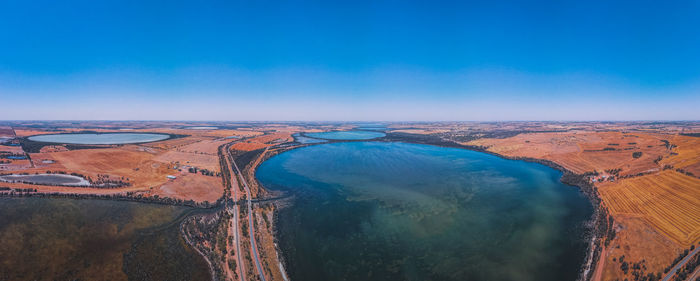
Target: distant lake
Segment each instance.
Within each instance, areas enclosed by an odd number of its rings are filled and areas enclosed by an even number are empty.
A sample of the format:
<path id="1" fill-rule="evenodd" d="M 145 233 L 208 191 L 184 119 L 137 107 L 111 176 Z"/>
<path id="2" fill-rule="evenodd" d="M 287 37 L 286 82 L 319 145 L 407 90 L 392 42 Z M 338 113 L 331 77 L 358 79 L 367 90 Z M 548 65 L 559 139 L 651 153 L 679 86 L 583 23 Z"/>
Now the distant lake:
<path id="1" fill-rule="evenodd" d="M 43 142 L 61 143 L 68 144 L 118 144 L 141 143 L 157 141 L 168 139 L 170 136 L 166 134 L 144 133 L 70 133 L 68 134 L 52 134 L 31 136 L 27 138 L 32 141 Z"/>
<path id="2" fill-rule="evenodd" d="M 575 280 L 586 255 L 585 223 L 592 215 L 592 206 L 577 188 L 560 183 L 561 172 L 539 164 L 502 159 L 488 154 L 461 149 L 402 143 L 354 142 L 315 145 L 282 153 L 262 163 L 256 174 L 261 183 L 268 188 L 290 192 L 296 195 L 290 205 L 279 210 L 279 229 L 280 246 L 292 280 Z"/>
<path id="3" fill-rule="evenodd" d="M 362 124 L 356 124 L 356 126 L 355 130 L 381 130 L 379 131 L 387 130 L 386 126 L 385 124 L 377 123 L 366 123 Z"/>
<path id="4" fill-rule="evenodd" d="M 330 132 L 305 133 L 305 135 L 312 138 L 316 138 L 332 140 L 366 140 L 378 138 L 386 136 L 385 134 L 380 132 L 364 131 L 334 131 Z"/>
<path id="5" fill-rule="evenodd" d="M 19 182 L 24 182 L 36 184 L 63 185 L 69 185 L 74 186 L 78 185 L 83 186 L 89 186 L 91 182 L 81 177 L 71 175 L 57 174 L 31 174 L 29 175 L 8 175 L 0 176 L 0 181 Z"/>
<path id="6" fill-rule="evenodd" d="M 306 144 L 320 143 L 327 142 L 327 140 L 311 138 L 303 136 L 299 133 L 297 133 L 292 135 L 297 143 Z"/>
<path id="7" fill-rule="evenodd" d="M 0 275 L 2 280 L 211 280 L 207 264 L 199 254 L 185 243 L 179 232 L 180 216 L 191 208 L 119 201 L 30 198 L 0 198 Z"/>

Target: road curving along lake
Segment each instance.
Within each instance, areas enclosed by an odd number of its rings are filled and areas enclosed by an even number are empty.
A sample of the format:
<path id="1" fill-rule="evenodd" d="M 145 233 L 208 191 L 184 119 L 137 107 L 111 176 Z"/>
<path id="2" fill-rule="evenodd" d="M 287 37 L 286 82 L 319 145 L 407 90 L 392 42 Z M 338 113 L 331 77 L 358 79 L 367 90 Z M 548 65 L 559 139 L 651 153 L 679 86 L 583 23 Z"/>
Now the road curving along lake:
<path id="1" fill-rule="evenodd" d="M 575 280 L 584 261 L 587 247 L 585 234 L 588 230 L 587 224 L 593 213 L 592 205 L 577 188 L 560 183 L 561 172 L 539 164 L 505 159 L 488 154 L 461 149 L 416 144 L 377 142 L 351 142 L 314 145 L 282 153 L 262 163 L 256 174 L 259 181 L 269 189 L 290 192 L 295 195 L 289 205 L 278 210 L 278 241 L 291 280 Z"/>
<path id="2" fill-rule="evenodd" d="M 305 133 L 304 135 L 311 138 L 323 139 L 332 140 L 368 140 L 383 137 L 386 135 L 385 133 L 373 131 L 361 131 L 358 130 L 354 131 L 335 131 L 327 132 Z"/>
<path id="3" fill-rule="evenodd" d="M 126 144 L 151 142 L 163 140 L 170 138 L 170 135 L 166 134 L 148 133 L 67 133 L 65 134 L 57 134 L 37 135 L 28 137 L 29 140 L 39 142 L 70 144 L 93 145 Z"/>

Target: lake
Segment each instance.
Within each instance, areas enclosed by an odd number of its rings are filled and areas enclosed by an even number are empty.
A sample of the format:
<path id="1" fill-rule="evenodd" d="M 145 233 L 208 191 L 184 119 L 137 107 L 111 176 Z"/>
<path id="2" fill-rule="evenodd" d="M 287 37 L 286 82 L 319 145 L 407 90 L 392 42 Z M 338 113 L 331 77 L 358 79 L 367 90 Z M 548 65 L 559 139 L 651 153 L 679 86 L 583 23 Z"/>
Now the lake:
<path id="1" fill-rule="evenodd" d="M 28 137 L 29 140 L 40 142 L 45 142 L 71 144 L 81 144 L 85 145 L 96 144 L 120 144 L 141 143 L 158 141 L 168 139 L 170 136 L 166 134 L 146 133 L 69 133 L 65 134 L 57 134 L 37 135 Z"/>
<path id="2" fill-rule="evenodd" d="M 70 175 L 60 174 L 40 174 L 18 175 L 6 175 L 0 176 L 0 181 L 15 182 L 24 182 L 34 184 L 63 185 L 78 186 L 89 186 L 90 182 L 82 177 Z"/>
<path id="3" fill-rule="evenodd" d="M 118 201 L 29 198 L 0 198 L 0 275 L 3 280 L 211 280 L 206 261 L 185 243 L 179 232 L 179 221 L 192 208 Z"/>
<path id="4" fill-rule="evenodd" d="M 4 158 L 15 160 L 22 160 L 27 159 L 27 157 L 23 155 L 19 156 L 15 155 L 10 155 L 12 156 L 8 156 Z"/>
<path id="5" fill-rule="evenodd" d="M 359 124 L 354 124 L 357 126 L 353 129 L 362 131 L 365 130 L 374 130 L 385 131 L 389 128 L 386 128 L 386 124 L 378 123 L 363 123 Z"/>
<path id="6" fill-rule="evenodd" d="M 331 132 L 303 133 L 304 135 L 311 138 L 315 138 L 331 140 L 368 140 L 383 137 L 387 134 L 381 132 L 369 131 L 333 131 Z"/>
<path id="7" fill-rule="evenodd" d="M 586 255 L 586 222 L 592 217 L 593 207 L 577 188 L 559 182 L 561 172 L 539 164 L 504 159 L 488 154 L 461 149 L 414 144 L 374 142 L 352 142 L 314 145 L 282 153 L 262 163 L 255 176 L 268 188 L 295 194 L 289 206 L 279 210 L 278 226 L 280 246 L 291 280 L 575 280 Z"/>
<path id="8" fill-rule="evenodd" d="M 295 141 L 302 144 L 310 144 L 327 142 L 327 140 L 311 138 L 303 136 L 299 133 L 298 133 L 291 135 L 293 136 Z"/>

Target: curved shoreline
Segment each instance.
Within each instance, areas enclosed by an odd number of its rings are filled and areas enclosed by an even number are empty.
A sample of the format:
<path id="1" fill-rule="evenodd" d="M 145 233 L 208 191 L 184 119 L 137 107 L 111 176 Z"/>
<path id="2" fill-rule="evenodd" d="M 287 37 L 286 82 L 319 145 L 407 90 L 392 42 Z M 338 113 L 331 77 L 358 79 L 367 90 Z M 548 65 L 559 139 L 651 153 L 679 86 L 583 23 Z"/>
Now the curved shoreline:
<path id="1" fill-rule="evenodd" d="M 51 134 L 44 134 L 47 135 L 67 135 L 90 134 L 150 134 L 167 135 L 167 138 L 163 139 L 141 142 L 122 143 L 110 144 L 86 144 L 72 143 L 50 142 L 32 140 L 29 138 L 36 136 L 45 136 L 43 135 L 37 135 L 18 137 L 20 144 L 25 153 L 39 153 L 44 146 L 64 146 L 70 150 L 97 148 L 101 148 L 127 145 L 132 144 L 138 145 L 182 138 L 189 135 L 185 135 L 168 133 L 148 132 L 106 132 L 84 131 L 79 132 L 74 132 Z"/>
<path id="2" fill-rule="evenodd" d="M 574 186 L 582 192 L 591 204 L 593 209 L 593 214 L 586 222 L 588 225 L 587 229 L 588 233 L 584 233 L 588 241 L 586 251 L 587 252 L 583 262 L 580 266 L 579 272 L 577 280 L 586 281 L 591 280 L 596 269 L 602 249 L 596 242 L 601 238 L 596 233 L 602 226 L 606 226 L 601 219 L 602 215 L 607 217 L 607 211 L 600 206 L 601 200 L 595 187 L 589 183 L 580 175 L 573 172 L 554 162 L 549 160 L 526 157 L 511 157 L 488 151 L 484 147 L 464 145 L 451 141 L 438 140 L 444 144 L 439 143 L 408 138 L 393 136 L 387 133 L 386 136 L 374 139 L 360 140 L 328 140 L 328 142 L 320 143 L 301 144 L 296 146 L 291 146 L 276 150 L 274 154 L 269 153 L 253 167 L 253 174 L 257 173 L 257 168 L 265 161 L 278 154 L 307 146 L 341 142 L 399 142 L 428 145 L 450 148 L 457 148 L 490 154 L 506 160 L 522 161 L 540 164 L 561 172 L 560 182 L 570 186 Z M 278 255 L 285 268 L 290 266 L 283 257 L 283 255 Z M 279 245 L 279 236 L 276 230 L 274 234 L 275 245 Z M 273 225 L 277 225 L 278 218 L 278 214 L 274 213 Z M 265 188 L 262 184 L 258 182 L 259 187 Z M 276 247 L 278 254 L 282 250 Z M 257 176 L 253 178 L 257 182 Z"/>
<path id="3" fill-rule="evenodd" d="M 279 145 L 270 147 L 275 149 L 267 153 L 253 166 L 249 167 L 255 176 L 258 167 L 268 159 L 278 154 L 299 148 L 313 145 L 343 142 L 399 142 L 465 149 L 485 153 L 509 160 L 519 160 L 541 164 L 561 172 L 560 181 L 565 184 L 577 187 L 589 200 L 593 207 L 594 212 L 591 218 L 587 221 L 590 241 L 586 250 L 587 254 L 579 271 L 579 280 L 590 280 L 595 271 L 600 257 L 601 247 L 598 242 L 604 237 L 595 234 L 602 226 L 607 227 L 600 218 L 607 215 L 606 210 L 600 206 L 601 200 L 595 187 L 589 183 L 581 176 L 550 160 L 525 157 L 511 157 L 488 151 L 484 147 L 464 145 L 455 142 L 438 139 L 434 136 L 419 136 L 412 138 L 408 135 L 399 136 L 386 132 L 386 136 L 374 139 L 360 140 L 327 140 L 327 142 L 302 144 L 292 143 L 284 143 L 288 146 Z M 24 192 L 16 190 L 9 192 L 0 192 L 0 197 L 33 197 L 110 200 L 121 201 L 133 201 L 141 203 L 188 206 L 208 210 L 213 210 L 222 205 L 221 200 L 217 200 L 214 204 L 203 206 L 197 203 L 179 200 L 155 199 L 143 197 L 138 198 L 124 194 L 88 194 Z M 281 253 L 283 252 L 279 247 L 279 236 L 276 227 L 273 236 L 277 258 L 284 268 L 288 268 L 289 264 Z M 289 196 L 276 196 L 253 199 L 254 203 L 269 202 L 276 204 L 288 201 Z M 274 227 L 278 225 L 278 212 L 274 212 L 272 223 Z M 256 176 L 252 178 L 260 188 L 267 189 L 258 180 Z M 196 248 L 190 241 L 186 241 L 190 247 Z M 208 258 L 201 254 L 207 263 L 211 264 Z M 283 275 L 288 276 L 286 269 Z"/>

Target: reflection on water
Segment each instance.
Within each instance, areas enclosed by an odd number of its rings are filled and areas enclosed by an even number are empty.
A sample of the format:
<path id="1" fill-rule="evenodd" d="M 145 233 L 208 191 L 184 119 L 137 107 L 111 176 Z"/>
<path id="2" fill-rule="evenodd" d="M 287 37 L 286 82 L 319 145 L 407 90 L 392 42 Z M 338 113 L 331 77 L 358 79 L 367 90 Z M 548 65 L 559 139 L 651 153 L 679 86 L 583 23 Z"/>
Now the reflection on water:
<path id="1" fill-rule="evenodd" d="M 285 152 L 264 162 L 257 172 L 258 179 L 269 188 L 287 190 L 298 194 L 291 207 L 281 209 L 279 215 L 280 243 L 292 280 L 575 280 L 585 255 L 586 244 L 582 236 L 585 231 L 584 222 L 592 215 L 592 207 L 576 188 L 560 184 L 560 172 L 538 164 L 506 160 L 487 154 L 458 149 L 398 143 L 353 142 L 318 145 Z"/>
<path id="2" fill-rule="evenodd" d="M 179 219 L 192 209 L 183 207 L 101 200 L 85 200 L 30 198 L 1 198 L 0 204 L 0 279 L 6 280 L 209 280 L 209 272 L 204 260 L 185 244 L 179 234 Z"/>

